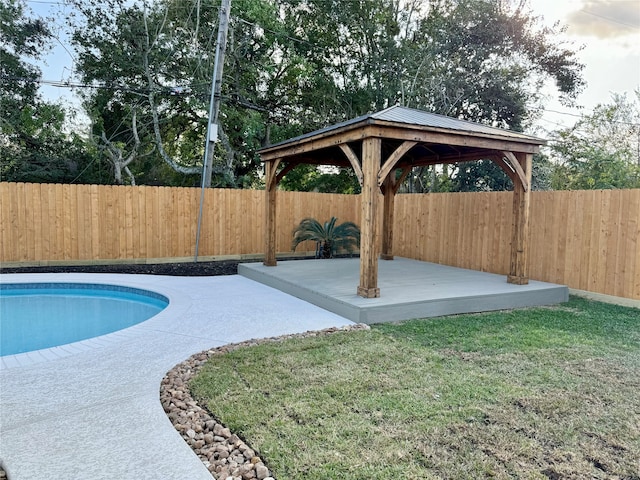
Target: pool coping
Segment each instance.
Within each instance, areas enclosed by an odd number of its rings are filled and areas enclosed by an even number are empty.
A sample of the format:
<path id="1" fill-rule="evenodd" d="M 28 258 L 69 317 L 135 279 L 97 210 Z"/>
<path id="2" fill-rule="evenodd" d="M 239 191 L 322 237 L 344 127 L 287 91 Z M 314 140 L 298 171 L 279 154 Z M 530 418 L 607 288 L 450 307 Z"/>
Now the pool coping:
<path id="1" fill-rule="evenodd" d="M 112 284 L 115 280 L 119 284 L 161 293 L 170 299 L 170 306 L 152 318 L 130 328 L 66 346 L 16 355 L 9 368 L 0 370 L 0 463 L 11 480 L 42 480 L 56 478 L 73 478 L 77 480 L 127 479 L 146 480 L 169 479 L 211 480 L 212 476 L 202 462 L 171 424 L 160 402 L 160 383 L 168 371 L 194 354 L 206 350 L 253 339 L 279 336 L 348 325 L 352 322 L 293 297 L 238 275 L 222 277 L 175 277 L 144 275 L 88 274 L 5 274 L 0 281 L 8 283 L 38 281 Z"/>
<path id="2" fill-rule="evenodd" d="M 144 333 L 145 329 L 149 327 L 148 322 L 161 319 L 166 316 L 179 315 L 185 306 L 181 296 L 178 292 L 166 287 L 160 287 L 163 291 L 155 291 L 146 287 L 142 287 L 136 282 L 118 285 L 112 283 L 99 281 L 93 282 L 74 281 L 60 282 L 54 281 L 50 282 L 16 281 L 5 281 L 6 275 L 42 275 L 40 274 L 4 274 L 0 280 L 0 285 L 12 284 L 21 284 L 25 285 L 35 283 L 89 285 L 123 287 L 152 293 L 167 298 L 168 304 L 164 309 L 148 319 L 129 327 L 112 332 L 103 335 L 61 345 L 22 353 L 0 356 L 0 371 L 6 369 L 30 366 L 63 358 L 80 353 L 116 344 L 124 340 L 128 340 Z M 101 274 L 79 274 L 83 275 L 103 275 Z M 131 282 L 126 279 L 122 282 Z M 109 275 L 119 275 L 117 274 L 105 274 Z M 135 277 L 133 274 L 128 277 Z"/>

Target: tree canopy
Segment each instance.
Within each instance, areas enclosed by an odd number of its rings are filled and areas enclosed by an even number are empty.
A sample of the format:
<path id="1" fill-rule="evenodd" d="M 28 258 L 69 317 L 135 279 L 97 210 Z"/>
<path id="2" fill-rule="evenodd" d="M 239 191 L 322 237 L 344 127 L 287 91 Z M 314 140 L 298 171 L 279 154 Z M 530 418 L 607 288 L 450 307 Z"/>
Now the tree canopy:
<path id="1" fill-rule="evenodd" d="M 65 110 L 59 105 L 44 101 L 39 94 L 40 71 L 34 64 L 50 44 L 51 33 L 43 20 L 29 18 L 24 5 L 16 0 L 0 0 L 0 180 L 6 181 L 49 182 L 69 182 L 75 179 L 88 182 L 99 181 L 101 173 L 98 169 L 89 169 L 93 157 L 79 136 L 65 132 Z"/>
<path id="2" fill-rule="evenodd" d="M 558 97 L 569 105 L 582 88 L 581 66 L 573 46 L 559 41 L 558 29 L 546 27 L 528 8 L 525 0 L 508 0 L 233 0 L 223 81 L 220 132 L 214 158 L 214 186 L 248 187 L 260 184 L 261 170 L 256 150 L 271 143 L 396 104 L 520 131 L 531 125 L 543 104 L 540 85 L 554 81 Z M 92 175 L 99 178 L 107 165 L 112 183 L 199 185 L 202 167 L 219 10 L 219 0 L 69 0 L 75 13 L 68 25 L 76 55 L 76 71 L 82 83 L 94 87 L 81 90 L 84 106 L 92 122 L 90 139 L 74 139 L 80 151 L 91 157 Z M 36 106 L 37 72 L 19 59 L 37 53 L 47 38 L 46 26 L 13 13 L 5 24 L 25 34 L 13 37 L 13 73 L 2 72 L 2 100 L 12 112 L 11 101 Z M 439 171 L 426 169 L 414 172 L 407 180 L 410 191 L 500 188 L 506 181 L 487 161 Z M 308 168 L 291 174 L 282 187 L 314 189 L 320 191 L 358 191 L 352 172 L 338 172 L 338 176 Z M 19 8 L 18 0 L 2 0 L 3 12 Z M 14 77 L 34 79 L 14 87 L 9 80 Z M 50 118 L 62 122 L 61 112 L 50 111 Z M 17 136 L 6 143 L 20 149 Z M 33 121 L 40 117 L 35 113 L 26 115 Z M 69 145 L 69 153 L 80 154 Z"/>
<path id="3" fill-rule="evenodd" d="M 544 28 L 521 4 L 509 1 L 441 0 L 431 2 L 390 0 L 324 1 L 300 0 L 234 0 L 223 83 L 220 144 L 215 156 L 215 184 L 229 187 L 255 184 L 259 165 L 256 150 L 269 143 L 398 103 L 519 131 L 533 119 L 531 106 L 540 105 L 539 86 L 544 80 L 555 79 L 560 97 L 571 100 L 581 89 L 581 67 L 572 49 L 557 42 L 554 29 Z M 145 181 L 149 162 L 164 162 L 164 168 L 191 175 L 194 183 L 202 161 L 218 9 L 213 0 L 138 2 L 106 0 L 107 8 L 96 9 L 92 0 L 72 0 L 80 15 L 73 20 L 73 41 L 78 53 L 78 69 L 83 81 L 104 87 L 85 95 L 85 101 L 94 121 L 94 138 L 104 147 L 113 146 L 147 159 L 128 164 L 131 174 Z"/>
<path id="4" fill-rule="evenodd" d="M 635 92 L 635 98 L 630 99 L 621 95 L 614 95 L 611 103 L 598 105 L 591 114 L 582 116 L 573 127 L 562 129 L 555 133 L 552 145 L 552 153 L 556 160 L 552 183 L 553 189 L 600 189 L 623 188 L 640 188 L 640 89 Z"/>

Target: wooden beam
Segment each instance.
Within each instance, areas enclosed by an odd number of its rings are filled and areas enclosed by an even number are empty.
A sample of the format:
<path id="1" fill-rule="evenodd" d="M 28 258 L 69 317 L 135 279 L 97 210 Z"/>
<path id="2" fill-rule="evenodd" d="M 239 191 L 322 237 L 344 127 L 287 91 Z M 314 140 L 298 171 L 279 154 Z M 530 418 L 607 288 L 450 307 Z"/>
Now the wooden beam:
<path id="1" fill-rule="evenodd" d="M 509 274 L 507 278 L 508 283 L 523 285 L 528 283 L 529 222 L 530 193 L 530 189 L 525 189 L 525 184 L 518 181 L 514 182 L 512 233 L 510 264 Z M 531 181 L 532 159 L 532 154 L 516 154 L 514 157 L 524 172 L 528 185 Z"/>
<path id="2" fill-rule="evenodd" d="M 363 142 L 362 162 L 363 178 L 363 185 L 361 193 L 361 223 L 360 272 L 360 283 L 357 289 L 357 295 L 367 298 L 380 297 L 380 291 L 377 286 L 378 260 L 376 253 L 377 220 L 377 206 L 379 194 L 379 188 L 377 182 L 381 159 L 381 140 L 377 138 L 365 138 Z"/>
<path id="3" fill-rule="evenodd" d="M 500 138 L 493 138 L 475 135 L 470 133 L 452 132 L 448 133 L 442 132 L 416 130 L 412 128 L 384 127 L 384 126 L 374 125 L 367 127 L 366 135 L 378 138 L 404 140 L 428 143 L 467 147 L 472 147 L 493 150 L 518 152 L 527 153 L 538 153 L 540 149 L 539 144 L 532 143 L 525 140 Z"/>
<path id="4" fill-rule="evenodd" d="M 500 167 L 511 180 L 514 184 L 520 181 L 514 169 L 512 168 L 510 163 L 506 161 L 502 155 L 498 155 L 489 159 L 497 164 L 496 165 Z"/>
<path id="5" fill-rule="evenodd" d="M 400 187 L 411 171 L 413 167 L 412 166 L 408 166 L 403 168 L 400 177 L 395 181 L 394 190 L 394 196 L 398 191 Z"/>
<path id="6" fill-rule="evenodd" d="M 322 149 L 332 147 L 337 147 L 342 144 L 359 141 L 365 136 L 365 130 L 361 129 L 337 133 L 330 136 L 323 136 L 307 138 L 278 146 L 268 148 L 259 152 L 260 156 L 263 161 L 272 160 L 278 158 L 286 158 L 292 156 L 297 156 Z"/>
<path id="7" fill-rule="evenodd" d="M 263 262 L 265 266 L 273 266 L 277 265 L 276 256 L 276 194 L 277 181 L 276 170 L 280 162 L 280 158 L 275 160 L 266 162 L 265 183 L 265 258 Z"/>
<path id="8" fill-rule="evenodd" d="M 383 193 L 384 197 L 383 210 L 382 243 L 382 250 L 380 256 L 381 259 L 386 260 L 394 260 L 393 249 L 393 231 L 395 195 L 396 191 L 395 184 L 395 171 L 393 171 L 391 175 L 387 175 L 384 184 Z"/>
<path id="9" fill-rule="evenodd" d="M 293 169 L 302 163 L 303 162 L 291 162 L 286 165 L 280 172 L 278 172 L 275 178 L 276 186 L 280 183 L 283 177 Z"/>
<path id="10" fill-rule="evenodd" d="M 524 187 L 525 191 L 529 191 L 531 179 L 529 174 L 528 178 L 525 171 L 516 157 L 512 152 L 505 151 L 501 153 L 509 162 Z"/>
<path id="11" fill-rule="evenodd" d="M 380 171 L 377 178 L 379 186 L 382 186 L 385 180 L 394 167 L 398 162 L 409 150 L 415 146 L 419 142 L 411 141 L 405 141 L 393 152 L 385 162 Z"/>
<path id="12" fill-rule="evenodd" d="M 418 166 L 426 166 L 443 164 L 452 164 L 476 161 L 484 159 L 493 159 L 494 157 L 498 157 L 502 155 L 502 153 L 494 150 L 478 150 L 467 153 L 459 154 L 459 153 L 444 155 L 425 156 L 412 159 L 411 166 L 415 167 Z"/>
<path id="13" fill-rule="evenodd" d="M 371 137 L 386 139 L 390 139 L 466 147 L 472 147 L 490 150 L 527 153 L 539 153 L 540 145 L 547 142 L 536 139 L 528 139 L 503 137 L 456 131 L 448 131 L 426 127 L 389 124 L 383 121 L 376 124 L 361 124 L 348 126 L 340 129 L 304 138 L 277 146 L 268 147 L 258 152 L 263 161 L 296 156 L 326 148 L 333 147 Z"/>
<path id="14" fill-rule="evenodd" d="M 395 197 L 399 188 L 413 168 L 409 166 L 403 169 L 400 177 L 396 180 L 395 173 L 395 169 L 390 172 L 386 177 L 385 181 L 381 188 L 384 196 L 383 211 L 382 251 L 380 257 L 383 260 L 394 260 L 393 247 L 393 235 L 395 208 Z"/>
<path id="15" fill-rule="evenodd" d="M 362 188 L 363 184 L 363 175 L 361 166 L 360 161 L 349 145 L 345 143 L 339 145 L 340 149 L 342 150 L 346 157 L 349 161 L 358 179 L 359 183 Z"/>

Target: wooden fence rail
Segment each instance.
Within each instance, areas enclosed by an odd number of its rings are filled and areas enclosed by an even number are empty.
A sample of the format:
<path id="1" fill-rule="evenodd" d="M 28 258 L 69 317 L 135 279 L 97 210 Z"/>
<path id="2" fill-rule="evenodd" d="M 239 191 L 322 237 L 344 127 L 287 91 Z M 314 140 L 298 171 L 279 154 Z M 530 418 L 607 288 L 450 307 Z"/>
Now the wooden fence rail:
<path id="1" fill-rule="evenodd" d="M 4 264 L 30 264 L 166 260 L 194 257 L 200 189 L 190 188 L 0 183 L 0 261 Z M 532 279 L 561 283 L 580 289 L 640 300 L 640 190 L 533 192 L 531 201 L 530 275 Z M 508 271 L 511 228 L 511 194 L 506 192 L 399 195 L 395 202 L 394 253 L 399 256 L 502 274 Z M 264 253 L 264 192 L 252 190 L 208 189 L 206 193 L 199 255 L 203 257 L 258 255 Z M 341 221 L 360 221 L 359 196 L 289 192 L 278 192 L 277 250 L 284 253 L 290 251 L 291 232 L 303 217 L 313 217 L 323 221 L 334 215 Z M 313 245 L 305 245 L 302 250 L 313 250 Z"/>

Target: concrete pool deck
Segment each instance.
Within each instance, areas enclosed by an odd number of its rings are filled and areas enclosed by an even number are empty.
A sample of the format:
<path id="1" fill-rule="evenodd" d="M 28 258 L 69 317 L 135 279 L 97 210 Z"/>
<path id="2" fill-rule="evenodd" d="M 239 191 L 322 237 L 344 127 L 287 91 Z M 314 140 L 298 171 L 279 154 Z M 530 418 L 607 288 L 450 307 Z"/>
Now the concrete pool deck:
<path id="1" fill-rule="evenodd" d="M 0 358 L 0 462 L 11 480 L 99 480 L 103 479 L 170 480 L 211 480 L 212 476 L 171 424 L 164 412 L 159 399 L 160 382 L 168 370 L 199 351 L 245 340 L 283 335 L 352 324 L 349 320 L 274 289 L 240 276 L 197 277 L 103 274 L 4 274 L 0 279 L 1 283 L 44 282 L 69 282 L 113 284 L 153 290 L 170 298 L 169 307 L 151 319 L 130 328 L 94 339 L 51 349 Z"/>

